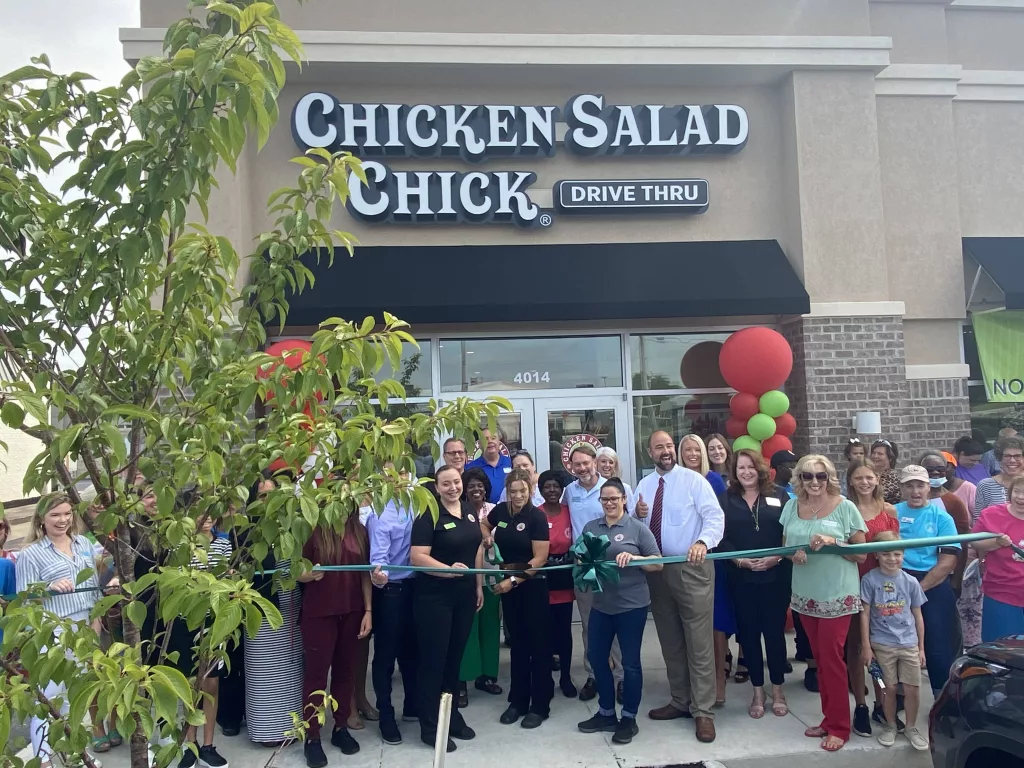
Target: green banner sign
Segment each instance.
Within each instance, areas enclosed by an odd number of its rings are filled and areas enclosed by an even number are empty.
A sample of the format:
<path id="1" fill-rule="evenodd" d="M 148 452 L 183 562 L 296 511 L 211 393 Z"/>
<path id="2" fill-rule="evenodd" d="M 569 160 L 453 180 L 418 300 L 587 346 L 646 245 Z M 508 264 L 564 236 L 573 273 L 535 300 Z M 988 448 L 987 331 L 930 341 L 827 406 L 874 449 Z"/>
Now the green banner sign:
<path id="1" fill-rule="evenodd" d="M 1024 311 L 998 310 L 973 315 L 973 326 L 983 374 L 988 402 L 1024 402 Z"/>

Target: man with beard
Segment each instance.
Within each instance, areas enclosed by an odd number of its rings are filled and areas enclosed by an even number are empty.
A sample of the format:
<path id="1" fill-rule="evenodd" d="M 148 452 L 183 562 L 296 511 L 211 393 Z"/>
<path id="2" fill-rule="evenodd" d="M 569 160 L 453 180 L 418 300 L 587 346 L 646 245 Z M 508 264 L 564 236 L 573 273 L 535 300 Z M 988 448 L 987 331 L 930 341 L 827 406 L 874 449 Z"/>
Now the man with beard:
<path id="1" fill-rule="evenodd" d="M 636 489 L 636 514 L 651 530 L 664 556 L 688 556 L 686 563 L 666 564 L 661 572 L 647 574 L 651 596 L 651 606 L 666 666 L 672 701 L 665 706 L 650 711 L 649 718 L 656 720 L 670 720 L 682 717 L 695 717 L 697 740 L 706 743 L 714 741 L 716 735 L 712 708 L 715 702 L 716 684 L 713 630 L 714 596 L 714 563 L 705 559 L 708 551 L 718 545 L 724 533 L 724 514 L 708 481 L 698 473 L 677 464 L 675 444 L 668 433 L 659 430 L 650 436 L 648 451 L 655 464 L 655 472 L 642 479 Z"/>

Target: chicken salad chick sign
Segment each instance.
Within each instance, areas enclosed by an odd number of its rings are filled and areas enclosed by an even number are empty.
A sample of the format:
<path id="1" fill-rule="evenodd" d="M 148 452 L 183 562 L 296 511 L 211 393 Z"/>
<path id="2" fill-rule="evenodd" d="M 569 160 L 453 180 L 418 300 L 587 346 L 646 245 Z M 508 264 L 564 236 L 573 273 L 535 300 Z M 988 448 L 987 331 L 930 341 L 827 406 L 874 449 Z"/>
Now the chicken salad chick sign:
<path id="1" fill-rule="evenodd" d="M 311 92 L 299 99 L 292 114 L 292 133 L 298 147 L 350 151 L 362 158 L 367 184 L 351 176 L 348 207 L 354 217 L 370 222 L 451 223 L 512 223 L 526 227 L 551 225 L 551 215 L 530 198 L 530 187 L 538 177 L 533 171 L 393 171 L 384 159 L 407 157 L 457 157 L 472 165 L 503 157 L 551 157 L 556 155 L 560 122 L 565 124 L 564 147 L 575 155 L 590 157 L 638 154 L 673 156 L 738 153 L 746 144 L 749 132 L 747 112 L 738 105 L 608 105 L 602 95 L 582 94 L 569 99 L 564 108 L 548 106 L 341 103 L 328 93 Z M 709 206 L 709 188 L 706 179 L 561 180 L 554 185 L 553 202 L 559 213 L 703 213 Z"/>

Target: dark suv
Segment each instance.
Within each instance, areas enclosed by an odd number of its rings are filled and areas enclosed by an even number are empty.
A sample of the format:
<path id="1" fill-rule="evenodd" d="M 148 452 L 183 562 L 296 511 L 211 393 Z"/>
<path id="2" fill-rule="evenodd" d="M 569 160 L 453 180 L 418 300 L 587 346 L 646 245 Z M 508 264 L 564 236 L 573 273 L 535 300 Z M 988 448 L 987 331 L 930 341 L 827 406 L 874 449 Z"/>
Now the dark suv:
<path id="1" fill-rule="evenodd" d="M 934 768 L 1024 768 L 1024 636 L 1018 635 L 974 646 L 955 662 L 942 692 L 932 708 L 929 720 L 930 744 Z"/>

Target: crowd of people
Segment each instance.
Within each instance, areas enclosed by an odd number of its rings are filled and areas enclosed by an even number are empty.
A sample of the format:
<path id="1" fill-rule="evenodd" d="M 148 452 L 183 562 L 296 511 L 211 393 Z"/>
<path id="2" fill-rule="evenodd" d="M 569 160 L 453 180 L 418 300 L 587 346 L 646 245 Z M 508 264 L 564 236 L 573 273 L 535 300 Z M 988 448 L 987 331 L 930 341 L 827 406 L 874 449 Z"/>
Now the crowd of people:
<path id="1" fill-rule="evenodd" d="M 341 531 L 318 527 L 302 556 L 316 565 L 369 565 L 366 571 L 311 571 L 290 591 L 262 574 L 254 585 L 279 608 L 285 623 L 273 630 L 265 620 L 256 636 L 234 650 L 230 668 L 196 656 L 185 621 L 163 622 L 151 610 L 141 634 L 148 644 L 166 632 L 175 663 L 186 675 L 200 675 L 207 694 L 202 743 L 193 728 L 178 767 L 225 768 L 214 742 L 215 726 L 237 736 L 244 721 L 250 740 L 278 747 L 289 738 L 292 712 L 309 713 L 327 689 L 337 705 L 329 742 L 347 756 L 361 748 L 354 734 L 377 720 L 380 737 L 388 745 L 404 740 L 400 722 L 419 724 L 419 739 L 433 747 L 442 693 L 453 696 L 446 750 L 476 736 L 464 714 L 470 706 L 469 683 L 481 694 L 503 696 L 498 664 L 503 625 L 510 650 L 507 706 L 499 723 L 528 729 L 542 727 L 554 704 L 556 687 L 564 697 L 598 701 L 595 715 L 578 724 L 583 733 L 610 732 L 623 745 L 638 737 L 644 679 L 640 653 L 649 613 L 652 614 L 665 665 L 670 699 L 646 712 L 655 721 L 692 720 L 695 737 L 706 744 L 716 739 L 715 713 L 725 702 L 724 678 L 732 671 L 729 641 L 735 634 L 739 652 L 735 671 L 749 680 L 751 718 L 786 715 L 785 675 L 792 672 L 785 639 L 789 615 L 797 632 L 797 657 L 809 665 L 803 684 L 821 695 L 822 721 L 805 732 L 836 752 L 853 734 L 871 736 L 874 721 L 880 742 L 891 747 L 901 732 L 916 750 L 928 743 L 917 726 L 922 667 L 934 693 L 964 645 L 1024 632 L 1024 563 L 1011 546 L 1024 543 L 1024 438 L 1006 433 L 994 444 L 990 474 L 984 448 L 969 437 L 958 440 L 951 451 L 927 451 L 913 464 L 898 467 L 899 453 L 893 441 L 848 442 L 842 473 L 822 454 L 799 456 L 783 450 L 767 460 L 752 450 L 733 451 L 724 436 L 651 434 L 646 443 L 653 469 L 632 489 L 623 479 L 615 450 L 578 443 L 561 469 L 537 473 L 531 455 L 501 452 L 501 437 L 486 432 L 478 460 L 468 461 L 467 443 L 447 439 L 433 477 L 439 514 L 416 516 L 396 503 L 350 515 Z M 76 591 L 80 574 L 91 572 L 82 585 L 117 588 L 102 564 L 102 549 L 86 536 L 66 496 L 52 496 L 38 509 L 27 544 L 14 561 L 17 590 L 44 583 L 52 593 L 44 605 L 63 618 L 86 622 L 102 591 Z M 570 569 L 537 572 L 543 566 L 574 562 L 569 548 L 585 533 L 607 538 L 607 555 L 622 569 L 618 581 L 598 591 L 576 589 Z M 941 537 L 974 531 L 998 536 L 963 547 L 951 543 L 874 555 L 817 552 L 827 546 Z M 209 556 L 192 560 L 193 567 L 216 569 L 243 543 L 208 520 L 199 531 Z M 328 763 L 317 718 L 310 718 L 303 750 L 309 768 Z M 123 742 L 115 723 L 95 722 L 92 749 L 100 753 Z M 573 680 L 573 605 L 582 620 L 584 682 Z M 139 540 L 135 578 L 166 562 Z M 32 740 L 45 768 L 50 762 L 45 723 L 32 721 Z M 267 472 L 250 499 L 255 500 L 295 475 Z M 157 501 L 142 477 L 137 481 L 141 503 L 151 509 Z M 747 556 L 748 552 L 799 546 L 792 556 Z M 392 691 L 396 665 L 404 685 L 400 713 Z M 645 559 L 685 555 L 685 563 L 644 562 Z M 868 711 L 866 680 L 874 680 L 874 711 Z M 269 555 L 261 570 L 289 567 Z M 426 566 L 419 574 L 386 566 Z M 711 551 L 736 557 L 706 559 Z"/>

